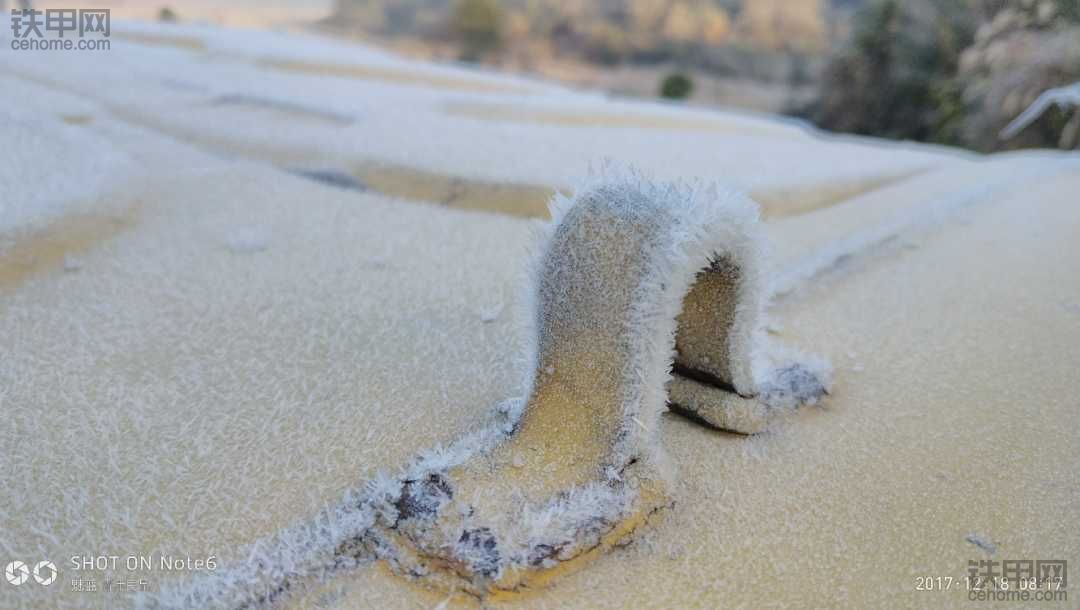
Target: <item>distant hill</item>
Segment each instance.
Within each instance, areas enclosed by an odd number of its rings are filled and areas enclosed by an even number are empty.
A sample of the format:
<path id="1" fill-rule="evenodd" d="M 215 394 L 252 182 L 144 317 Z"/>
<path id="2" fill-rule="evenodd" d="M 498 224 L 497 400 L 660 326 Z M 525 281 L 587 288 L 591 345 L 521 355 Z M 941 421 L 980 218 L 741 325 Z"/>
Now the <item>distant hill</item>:
<path id="1" fill-rule="evenodd" d="M 827 49 L 847 16 L 868 0 L 459 0 L 455 2 L 436 0 L 336 0 L 333 20 L 338 27 L 355 28 L 390 36 L 422 36 L 435 38 L 453 35 L 456 12 L 464 6 L 487 7 L 496 18 L 503 35 L 516 41 L 577 41 L 599 59 L 616 60 L 667 53 L 668 49 L 696 45 L 737 44 L 777 51 L 819 52 Z"/>

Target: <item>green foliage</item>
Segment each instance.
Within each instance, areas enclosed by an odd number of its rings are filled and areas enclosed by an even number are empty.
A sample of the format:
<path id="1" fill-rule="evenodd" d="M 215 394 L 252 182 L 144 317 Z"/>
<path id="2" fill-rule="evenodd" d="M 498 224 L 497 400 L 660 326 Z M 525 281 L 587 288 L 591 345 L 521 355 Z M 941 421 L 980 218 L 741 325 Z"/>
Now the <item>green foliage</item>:
<path id="1" fill-rule="evenodd" d="M 167 6 L 160 9 L 158 16 L 158 20 L 162 22 L 169 23 L 174 23 L 178 21 L 178 17 L 174 10 Z"/>
<path id="2" fill-rule="evenodd" d="M 668 75 L 662 79 L 659 92 L 661 97 L 671 99 L 686 99 L 692 94 L 694 86 L 691 78 L 685 74 L 677 72 Z"/>
<path id="3" fill-rule="evenodd" d="M 452 27 L 462 44 L 462 59 L 469 61 L 476 61 L 499 47 L 502 41 L 503 12 L 497 0 L 459 0 L 452 15 Z"/>
<path id="4" fill-rule="evenodd" d="M 876 0 L 857 15 L 852 45 L 831 61 L 824 73 L 818 105 L 808 112 L 813 120 L 827 129 L 894 138 L 952 143 L 957 135 L 956 119 L 963 116 L 963 104 L 958 88 L 950 82 L 957 69 L 960 53 L 973 41 L 974 21 L 962 0 L 944 0 L 933 3 L 931 15 L 916 14 L 898 0 Z"/>
<path id="5" fill-rule="evenodd" d="M 1004 141 L 998 135 L 1006 124 L 1042 91 L 1074 82 L 1080 77 L 1080 28 L 1080 0 L 876 0 L 859 11 L 849 47 L 832 58 L 824 74 L 817 102 L 802 113 L 827 129 L 871 135 L 958 145 L 985 151 L 1027 147 L 1071 147 L 1080 121 L 1074 111 L 1050 110 L 1022 133 Z M 978 42 L 973 34 L 980 25 L 983 29 Z M 960 55 L 965 54 L 965 67 L 961 70 Z"/>
<path id="6" fill-rule="evenodd" d="M 1080 23 L 1080 0 L 1056 0 L 1057 14 L 1062 18 L 1072 23 Z"/>

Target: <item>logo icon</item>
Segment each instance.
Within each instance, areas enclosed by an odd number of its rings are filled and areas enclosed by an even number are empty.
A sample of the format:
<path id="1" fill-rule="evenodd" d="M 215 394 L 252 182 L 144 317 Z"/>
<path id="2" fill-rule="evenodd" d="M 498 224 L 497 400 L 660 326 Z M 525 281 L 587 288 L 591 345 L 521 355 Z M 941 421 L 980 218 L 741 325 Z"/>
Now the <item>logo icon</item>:
<path id="1" fill-rule="evenodd" d="M 26 582 L 29 577 L 29 570 L 26 564 L 21 561 L 15 560 L 7 564 L 5 568 L 5 577 L 8 582 L 14 586 L 18 586 Z"/>
<path id="2" fill-rule="evenodd" d="M 34 565 L 33 572 L 33 576 L 36 582 L 43 586 L 47 586 L 53 583 L 58 578 L 58 572 L 57 568 L 53 562 L 47 560 L 43 560 Z M 25 569 L 25 565 L 22 567 Z"/>

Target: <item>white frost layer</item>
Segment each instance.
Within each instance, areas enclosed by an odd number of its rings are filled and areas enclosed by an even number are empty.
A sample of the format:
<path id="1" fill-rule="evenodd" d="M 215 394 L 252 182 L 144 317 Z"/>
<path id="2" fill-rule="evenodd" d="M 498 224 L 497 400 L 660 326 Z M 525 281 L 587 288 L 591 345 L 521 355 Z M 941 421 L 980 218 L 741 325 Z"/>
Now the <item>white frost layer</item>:
<path id="1" fill-rule="evenodd" d="M 745 189 L 806 186 L 890 175 L 963 162 L 963 156 L 934 147 L 875 143 L 861 138 L 823 138 L 782 121 L 736 113 L 686 109 L 642 101 L 611 100 L 594 94 L 580 94 L 542 83 L 455 67 L 432 67 L 361 46 L 286 33 L 240 32 L 207 27 L 119 24 L 118 30 L 165 37 L 192 37 L 206 44 L 206 51 L 117 40 L 107 62 L 91 53 L 0 55 L 0 63 L 19 76 L 39 79 L 58 89 L 94 98 L 115 115 L 207 148 L 264 160 L 300 159 L 315 164 L 347 168 L 359 162 L 381 161 L 450 175 L 567 188 L 587 174 L 590 163 L 606 158 L 640 167 L 663 179 L 702 177 Z M 457 104 L 509 108 L 516 112 L 639 119 L 647 123 L 650 118 L 714 122 L 717 128 L 656 129 L 637 126 L 553 125 L 509 118 L 462 116 L 446 110 Z M 284 61 L 370 68 L 376 76 L 348 78 L 277 69 L 266 62 Z M 460 81 L 466 88 L 448 88 L 423 79 L 427 76 Z M 97 86 L 89 90 L 76 86 L 86 73 L 94 73 Z M 316 120 L 321 116 L 349 117 L 349 125 Z M 261 100 L 251 105 L 214 103 L 222 99 Z M 470 91 L 469 82 L 485 86 Z M 277 107 L 277 117 L 265 111 Z"/>
<path id="2" fill-rule="evenodd" d="M 438 554 L 467 572 L 461 576 L 481 590 L 511 569 L 550 567 L 592 546 L 627 513 L 637 493 L 628 472 L 647 464 L 654 468 L 663 459 L 656 437 L 675 354 L 676 324 L 684 298 L 701 273 L 717 260 L 727 260 L 740 270 L 734 303 L 717 303 L 718 308 L 733 307 L 733 324 L 715 346 L 731 353 L 731 383 L 745 396 L 759 395 L 773 408 L 792 408 L 806 400 L 784 375 L 794 365 L 815 376 L 817 389 L 827 383 L 827 364 L 783 349 L 763 354 L 762 311 L 765 302 L 757 208 L 743 196 L 703 184 L 682 185 L 655 183 L 635 173 L 608 168 L 570 198 L 558 197 L 552 207 L 553 220 L 541 234 L 525 296 L 523 399 L 507 399 L 493 411 L 491 423 L 445 447 L 429 448 L 392 476 L 380 475 L 313 522 L 291 527 L 277 537 L 252 546 L 248 558 L 214 573 L 139 599 L 143 608 L 170 608 L 259 606 L 278 600 L 303 581 L 380 558 L 408 576 L 421 577 L 434 568 L 410 558 L 417 552 Z M 510 439 L 531 409 L 545 409 L 541 388 L 553 371 L 578 368 L 586 380 L 597 362 L 581 362 L 571 357 L 579 323 L 603 334 L 604 348 L 591 356 L 607 360 L 599 368 L 620 371 L 613 420 L 605 420 L 617 439 L 603 460 L 603 479 L 567 489 L 543 504 L 526 506 L 515 528 L 495 531 L 467 505 L 451 504 L 456 486 L 450 470 Z M 396 532 L 404 532 L 421 547 L 407 552 Z M 783 369 L 766 368 L 768 355 L 784 362 Z M 604 255 L 609 247 L 625 252 L 631 260 Z M 468 540 L 483 531 L 483 544 Z M 458 515 L 469 516 L 460 527 Z"/>
<path id="3" fill-rule="evenodd" d="M 990 179 L 985 183 L 962 189 L 939 198 L 934 198 L 894 212 L 891 216 L 861 230 L 844 236 L 803 255 L 800 259 L 784 267 L 773 279 L 770 289 L 770 298 L 781 297 L 799 289 L 823 273 L 855 258 L 863 257 L 887 246 L 901 235 L 930 229 L 969 208 L 997 200 L 1008 194 L 1029 185 L 1042 183 L 1060 174 L 1076 170 L 1080 163 L 1077 159 L 1066 157 L 1033 157 L 1029 155 L 1017 155 L 1007 175 Z"/>
<path id="4" fill-rule="evenodd" d="M 29 230 L 42 225 L 64 213 L 106 206 L 110 203 L 101 199 L 103 193 L 120 185 L 132 175 L 133 164 L 125 154 L 99 139 L 86 137 L 86 131 L 77 126 L 65 124 L 60 117 L 0 103 L 0 137 L 5 153 L 0 165 L 0 238 L 17 230 Z M 10 79 L 0 79 L 0 86 L 9 91 Z M 0 94 L 0 101 L 9 96 Z"/>

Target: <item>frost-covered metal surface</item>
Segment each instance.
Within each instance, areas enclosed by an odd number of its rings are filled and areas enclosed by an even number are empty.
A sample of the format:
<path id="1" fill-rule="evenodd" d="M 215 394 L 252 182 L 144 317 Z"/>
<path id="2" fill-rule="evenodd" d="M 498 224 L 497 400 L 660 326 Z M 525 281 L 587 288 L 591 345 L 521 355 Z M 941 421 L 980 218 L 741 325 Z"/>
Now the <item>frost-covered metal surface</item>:
<path id="1" fill-rule="evenodd" d="M 226 566 L 221 573 L 143 600 L 147 607 L 240 607 L 289 590 L 297 580 L 326 575 L 365 560 L 384 560 L 403 576 L 480 597 L 535 588 L 536 574 L 625 542 L 656 512 L 670 507 L 669 482 L 657 436 L 674 361 L 709 372 L 718 385 L 693 382 L 714 392 L 683 406 L 711 423 L 748 432 L 762 430 L 774 411 L 816 402 L 827 391 L 827 365 L 767 344 L 761 325 L 764 302 L 761 241 L 756 206 L 740 194 L 698 184 L 657 184 L 634 172 L 609 168 L 569 198 L 555 200 L 552 223 L 542 234 L 524 295 L 522 397 L 502 402 L 489 425 L 444 447 L 429 450 L 400 472 L 383 476 L 313 523 L 290 531 L 275 543 L 266 559 Z M 754 417 L 729 414 L 733 400 L 761 404 Z M 294 552 L 297 537 L 312 541 L 306 552 Z M 694 302 L 693 316 L 683 302 Z"/>
<path id="2" fill-rule="evenodd" d="M 349 543 L 374 523 L 365 499 L 388 511 L 422 511 L 429 501 L 401 484 L 422 467 L 450 467 L 446 456 L 473 454 L 477 432 L 501 421 L 492 405 L 519 392 L 522 299 L 515 296 L 532 223 L 498 214 L 465 213 L 390 197 L 365 182 L 352 163 L 374 161 L 436 173 L 452 187 L 462 180 L 568 186 L 603 156 L 637 164 L 661 179 L 698 176 L 747 188 L 776 188 L 795 212 L 769 218 L 760 229 L 771 250 L 774 302 L 765 323 L 772 338 L 820 350 L 834 364 L 837 383 L 824 412 L 802 411 L 755 437 L 726 435 L 665 415 L 646 427 L 668 454 L 675 508 L 584 569 L 564 574 L 520 605 L 569 607 L 774 606 L 956 606 L 954 598 L 915 594 L 905 573 L 951 573 L 992 547 L 1002 556 L 1065 557 L 1079 546 L 1075 497 L 1077 326 L 1076 157 L 1025 153 L 978 158 L 933 148 L 824 137 L 767 119 L 605 99 L 457 68 L 435 69 L 336 43 L 317 52 L 292 35 L 147 25 L 142 39 L 117 39 L 109 55 L 0 53 L 0 140 L 13 143 L 0 186 L 0 490 L 0 547 L 9 558 L 56 560 L 62 578 L 50 588 L 0 586 L 0 606 L 37 608 L 134 606 L 134 596 L 73 593 L 64 561 L 75 553 L 218 555 L 213 574 L 142 573 L 165 598 L 197 607 L 245 600 L 296 607 L 393 608 L 474 605 L 473 597 L 425 588 L 371 565 L 391 547 Z M 728 405 L 719 424 L 751 430 L 765 410 L 754 400 Z M 534 452 L 510 452 L 494 465 L 514 483 L 535 467 Z M 489 537 L 479 531 L 453 540 L 465 552 L 485 553 Z M 463 116 L 461 106 L 523 109 L 527 115 Z M 163 44 L 159 36 L 194 36 L 203 44 Z M 834 188 L 850 179 L 874 188 Z M 483 509 L 487 494 L 463 496 Z M 596 494 L 573 501 L 607 504 Z"/>
<path id="3" fill-rule="evenodd" d="M 0 54 L 2 70 L 49 92 L 48 97 L 65 95 L 96 104 L 94 131 L 101 122 L 126 122 L 209 151 L 292 168 L 352 171 L 358 163 L 378 162 L 476 180 L 568 188 L 587 174 L 590 165 L 608 157 L 646 169 L 661 179 L 706 177 L 749 191 L 766 188 L 782 192 L 843 182 L 869 182 L 935 166 L 964 163 L 964 155 L 930 146 L 883 144 L 863 138 L 837 137 L 823 138 L 805 126 L 773 117 L 714 111 L 619 99 L 457 66 L 439 66 L 401 59 L 368 47 L 278 32 L 238 31 L 212 27 L 116 23 L 117 32 L 138 34 L 141 38 L 115 40 L 106 61 L 92 54 Z M 533 119 L 554 114 L 570 122 L 554 125 Z M 176 38 L 200 41 L 195 48 L 175 46 Z M 94 88 L 81 87 L 85 74 L 94 74 Z M 455 110 L 463 105 L 478 110 L 467 116 Z M 15 88 L 6 88 L 2 95 L 16 97 Z M 306 66 L 311 69 L 284 69 L 280 66 Z M 514 109 L 508 117 L 497 109 Z"/>

